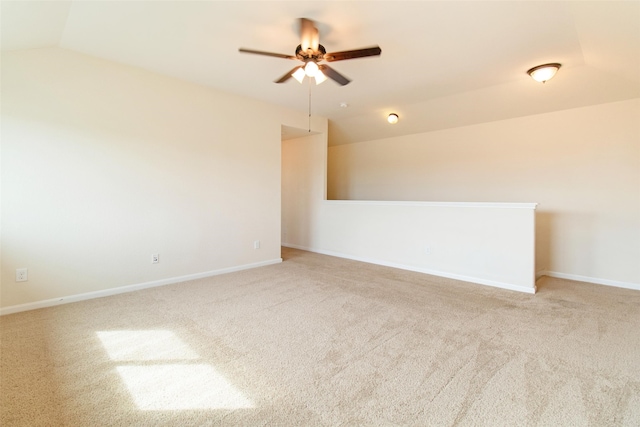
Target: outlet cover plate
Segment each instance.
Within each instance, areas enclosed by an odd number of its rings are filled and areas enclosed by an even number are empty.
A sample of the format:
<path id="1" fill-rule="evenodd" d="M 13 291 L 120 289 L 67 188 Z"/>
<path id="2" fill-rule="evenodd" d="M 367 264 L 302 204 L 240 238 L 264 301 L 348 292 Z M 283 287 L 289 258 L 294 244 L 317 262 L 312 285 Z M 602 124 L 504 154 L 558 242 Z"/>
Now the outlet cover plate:
<path id="1" fill-rule="evenodd" d="M 23 282 L 28 281 L 28 269 L 26 268 L 19 268 L 17 269 L 16 270 L 16 282 Z"/>

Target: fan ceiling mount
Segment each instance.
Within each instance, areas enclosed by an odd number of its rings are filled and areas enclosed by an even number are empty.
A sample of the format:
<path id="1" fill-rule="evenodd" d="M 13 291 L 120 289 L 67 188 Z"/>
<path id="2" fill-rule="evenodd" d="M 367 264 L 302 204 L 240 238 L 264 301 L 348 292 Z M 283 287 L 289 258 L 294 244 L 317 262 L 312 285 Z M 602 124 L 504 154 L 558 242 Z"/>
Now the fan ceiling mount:
<path id="1" fill-rule="evenodd" d="M 305 18 L 300 18 L 300 31 L 301 43 L 297 47 L 295 51 L 295 55 L 290 55 L 240 48 L 239 51 L 245 53 L 255 54 L 302 61 L 304 65 L 298 65 L 284 75 L 279 79 L 274 82 L 279 83 L 284 83 L 292 77 L 301 82 L 305 75 L 316 79 L 317 84 L 323 82 L 327 77 L 342 85 L 348 84 L 350 80 L 332 68 L 320 62 L 331 62 L 373 56 L 377 56 L 381 54 L 381 49 L 377 46 L 353 50 L 327 53 L 325 48 L 319 42 L 319 35 L 318 30 L 313 21 Z"/>

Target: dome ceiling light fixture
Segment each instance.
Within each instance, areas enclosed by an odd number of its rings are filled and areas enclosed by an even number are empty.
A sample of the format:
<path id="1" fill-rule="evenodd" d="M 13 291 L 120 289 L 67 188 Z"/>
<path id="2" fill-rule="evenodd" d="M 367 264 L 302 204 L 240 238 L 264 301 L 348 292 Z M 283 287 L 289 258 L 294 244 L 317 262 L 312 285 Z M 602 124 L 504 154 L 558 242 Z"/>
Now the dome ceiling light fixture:
<path id="1" fill-rule="evenodd" d="M 548 63 L 550 64 L 545 64 L 534 67 L 528 70 L 527 73 L 535 80 L 539 82 L 544 83 L 552 78 L 557 72 L 562 65 L 559 63 Z"/>
<path id="2" fill-rule="evenodd" d="M 391 124 L 395 124 L 398 122 L 399 118 L 399 117 L 396 113 L 392 113 L 388 115 L 387 121 Z"/>

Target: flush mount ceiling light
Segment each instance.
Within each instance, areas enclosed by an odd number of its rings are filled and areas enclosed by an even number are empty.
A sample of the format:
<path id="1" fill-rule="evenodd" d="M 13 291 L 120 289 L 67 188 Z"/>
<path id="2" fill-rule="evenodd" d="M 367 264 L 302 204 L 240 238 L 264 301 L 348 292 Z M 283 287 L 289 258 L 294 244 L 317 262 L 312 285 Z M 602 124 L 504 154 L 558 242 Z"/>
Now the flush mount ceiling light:
<path id="1" fill-rule="evenodd" d="M 398 114 L 392 113 L 388 115 L 387 121 L 391 124 L 395 124 L 398 122 L 399 118 Z"/>
<path id="2" fill-rule="evenodd" d="M 562 65 L 558 63 L 548 63 L 550 64 L 545 64 L 534 67 L 526 72 L 535 80 L 539 82 L 544 83 L 552 78 L 557 72 Z"/>

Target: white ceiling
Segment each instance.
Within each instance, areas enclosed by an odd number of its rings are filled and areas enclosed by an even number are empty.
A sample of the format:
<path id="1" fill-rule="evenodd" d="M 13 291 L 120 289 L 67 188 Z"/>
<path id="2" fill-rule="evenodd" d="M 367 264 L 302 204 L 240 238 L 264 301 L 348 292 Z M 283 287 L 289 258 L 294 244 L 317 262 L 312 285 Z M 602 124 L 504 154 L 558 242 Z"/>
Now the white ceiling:
<path id="1" fill-rule="evenodd" d="M 320 41 L 329 52 L 379 45 L 382 49 L 381 56 L 332 63 L 334 68 L 353 80 L 344 88 L 331 81 L 312 87 L 312 113 L 330 119 L 330 144 L 339 144 L 435 130 L 614 101 L 640 97 L 640 1 L 310 1 L 1 1 L 1 50 L 59 47 L 127 64 L 245 96 L 251 97 L 307 112 L 310 86 L 292 80 L 280 85 L 272 82 L 296 65 L 295 61 L 238 53 L 238 47 L 292 54 L 299 42 L 297 23 L 300 16 L 315 20 L 320 32 Z M 525 70 L 546 62 L 562 62 L 562 68 L 555 78 L 543 85 L 530 80 Z M 384 120 L 389 112 L 398 112 L 401 121 L 392 127 Z"/>

